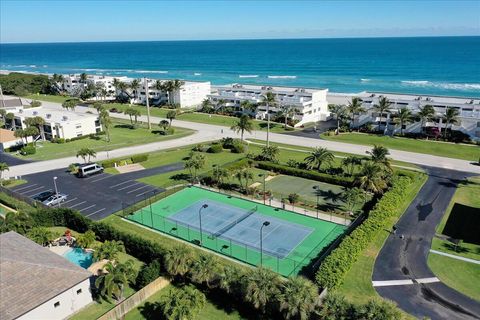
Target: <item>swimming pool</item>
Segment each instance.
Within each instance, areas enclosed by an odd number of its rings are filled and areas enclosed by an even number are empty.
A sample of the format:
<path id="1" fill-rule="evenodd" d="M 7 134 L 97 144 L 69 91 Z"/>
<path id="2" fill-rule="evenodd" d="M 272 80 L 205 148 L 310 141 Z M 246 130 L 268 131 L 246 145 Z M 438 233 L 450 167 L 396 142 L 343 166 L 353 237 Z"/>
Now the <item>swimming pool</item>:
<path id="1" fill-rule="evenodd" d="M 90 252 L 85 252 L 83 249 L 79 248 L 72 248 L 63 255 L 65 258 L 74 263 L 86 269 L 92 264 L 93 260 L 92 253 Z"/>

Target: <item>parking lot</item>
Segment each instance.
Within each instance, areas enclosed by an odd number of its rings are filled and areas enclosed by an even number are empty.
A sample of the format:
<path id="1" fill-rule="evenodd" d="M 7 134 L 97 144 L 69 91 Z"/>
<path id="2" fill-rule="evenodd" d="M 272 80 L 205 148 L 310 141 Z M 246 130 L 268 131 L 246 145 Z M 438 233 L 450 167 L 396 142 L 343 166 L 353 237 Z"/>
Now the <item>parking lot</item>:
<path id="1" fill-rule="evenodd" d="M 59 206 L 77 210 L 83 215 L 94 220 L 100 220 L 122 209 L 122 204 L 127 203 L 131 204 L 139 201 L 155 193 L 164 191 L 163 189 L 136 181 L 137 179 L 155 174 L 178 170 L 183 168 L 183 164 L 179 163 L 171 165 L 122 174 L 113 175 L 104 173 L 85 178 L 79 178 L 67 172 L 66 169 L 59 169 L 25 176 L 21 177 L 29 182 L 28 183 L 20 185 L 11 189 L 11 190 L 24 196 L 32 198 L 39 193 L 47 191 L 55 191 L 54 181 L 54 177 L 57 177 L 56 181 L 58 192 L 67 195 L 67 199 Z"/>

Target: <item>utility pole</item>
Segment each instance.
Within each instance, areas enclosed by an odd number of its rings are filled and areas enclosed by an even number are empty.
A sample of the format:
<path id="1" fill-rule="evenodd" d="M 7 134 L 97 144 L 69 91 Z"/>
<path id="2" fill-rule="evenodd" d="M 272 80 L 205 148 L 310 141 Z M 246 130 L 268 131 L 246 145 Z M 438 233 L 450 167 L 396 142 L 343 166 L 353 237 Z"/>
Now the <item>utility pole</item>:
<path id="1" fill-rule="evenodd" d="M 2 102 L 2 107 L 5 108 L 5 103 L 4 99 L 3 92 L 1 85 L 0 86 L 0 98 Z"/>
<path id="2" fill-rule="evenodd" d="M 149 91 L 147 78 L 145 76 L 144 81 L 145 91 L 146 97 L 146 101 L 147 115 L 148 129 L 151 130 L 150 114 L 149 97 Z"/>

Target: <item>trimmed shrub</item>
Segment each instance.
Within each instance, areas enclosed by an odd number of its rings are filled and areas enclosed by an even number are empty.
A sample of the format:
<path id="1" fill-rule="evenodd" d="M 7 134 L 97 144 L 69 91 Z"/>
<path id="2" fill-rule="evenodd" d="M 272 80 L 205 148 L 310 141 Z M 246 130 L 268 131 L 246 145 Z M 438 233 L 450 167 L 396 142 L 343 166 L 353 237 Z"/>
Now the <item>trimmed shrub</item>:
<path id="1" fill-rule="evenodd" d="M 114 160 L 106 160 L 99 163 L 105 168 L 110 168 L 114 167 L 116 162 L 118 161 Z"/>
<path id="2" fill-rule="evenodd" d="M 148 154 L 142 154 L 140 155 L 135 155 L 131 157 L 132 164 L 133 163 L 138 163 L 143 162 L 148 160 Z"/>
<path id="3" fill-rule="evenodd" d="M 221 144 L 212 144 L 207 151 L 209 153 L 221 153 L 223 150 L 223 148 Z"/>
<path id="4" fill-rule="evenodd" d="M 148 264 L 143 265 L 136 278 L 135 284 L 138 289 L 142 288 L 156 279 L 161 275 L 162 267 L 160 261 L 161 260 L 155 260 Z"/>
<path id="5" fill-rule="evenodd" d="M 379 232 L 388 227 L 387 224 L 389 218 L 397 214 L 398 208 L 405 199 L 412 183 L 412 179 L 406 176 L 397 176 L 393 179 L 391 189 L 385 193 L 370 212 L 367 219 L 349 235 L 344 238 L 340 244 L 322 263 L 315 277 L 317 283 L 320 287 L 329 289 L 337 287 L 342 284 L 346 274 L 357 260 L 360 255 L 370 244 L 375 238 Z"/>
<path id="6" fill-rule="evenodd" d="M 23 147 L 20 152 L 23 155 L 32 155 L 36 153 L 36 148 L 34 146 L 30 145 Z"/>
<path id="7" fill-rule="evenodd" d="M 314 171 L 295 168 L 284 165 L 263 161 L 260 161 L 255 164 L 257 168 L 283 174 L 295 176 L 308 179 L 349 187 L 353 186 L 354 179 L 350 177 L 345 177 L 327 174 Z"/>
<path id="8" fill-rule="evenodd" d="M 241 153 L 245 152 L 245 145 L 238 141 L 237 141 L 233 143 L 233 144 L 230 148 L 231 152 L 234 153 Z"/>

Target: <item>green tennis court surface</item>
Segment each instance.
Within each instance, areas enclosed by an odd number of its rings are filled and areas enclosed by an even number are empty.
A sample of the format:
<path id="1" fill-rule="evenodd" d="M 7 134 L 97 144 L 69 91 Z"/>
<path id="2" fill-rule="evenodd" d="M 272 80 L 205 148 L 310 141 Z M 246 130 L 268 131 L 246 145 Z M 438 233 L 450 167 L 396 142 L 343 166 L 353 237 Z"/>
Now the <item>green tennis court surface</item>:
<path id="1" fill-rule="evenodd" d="M 199 243 L 204 247 L 240 261 L 253 265 L 263 265 L 285 276 L 297 274 L 314 259 L 340 235 L 344 232 L 347 227 L 330 222 L 263 205 L 258 203 L 195 187 L 189 187 L 182 190 L 139 210 L 126 217 L 127 219 L 190 242 Z M 260 237 L 261 228 L 265 221 L 269 223 L 262 228 L 262 236 Z"/>

